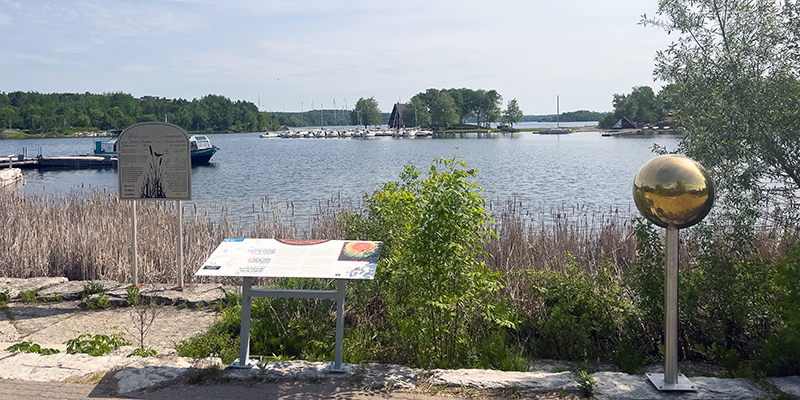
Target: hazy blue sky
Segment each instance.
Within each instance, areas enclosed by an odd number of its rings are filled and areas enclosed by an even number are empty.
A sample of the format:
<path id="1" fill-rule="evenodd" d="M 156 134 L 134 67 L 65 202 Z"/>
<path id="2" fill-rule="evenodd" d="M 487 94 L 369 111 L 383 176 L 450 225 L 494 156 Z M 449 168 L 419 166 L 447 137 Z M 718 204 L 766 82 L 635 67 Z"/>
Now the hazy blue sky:
<path id="1" fill-rule="evenodd" d="M 674 39 L 662 31 L 637 25 L 643 13 L 654 14 L 658 0 L 401 0 L 312 0 L 146 0 L 138 1 L 62 0 L 0 1 L 0 91 L 75 92 L 114 92 L 190 99 L 215 94 L 259 104 L 264 111 L 296 111 L 314 108 L 352 107 L 359 97 L 375 97 L 381 109 L 388 112 L 398 99 L 404 101 L 428 88 L 496 89 L 504 98 L 503 107 L 515 97 L 526 114 L 555 113 L 556 95 L 560 95 L 562 112 L 583 109 L 609 112 L 613 93 L 629 93 L 634 86 L 662 86 L 652 78 L 654 55 Z"/>

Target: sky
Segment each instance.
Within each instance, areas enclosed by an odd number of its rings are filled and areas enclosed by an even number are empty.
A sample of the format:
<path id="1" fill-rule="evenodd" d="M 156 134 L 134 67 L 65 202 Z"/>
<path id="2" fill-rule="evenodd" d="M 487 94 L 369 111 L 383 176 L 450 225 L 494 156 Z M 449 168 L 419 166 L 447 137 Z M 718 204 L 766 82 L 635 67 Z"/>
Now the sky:
<path id="1" fill-rule="evenodd" d="M 190 100 L 212 94 L 254 103 L 263 111 L 307 111 L 312 109 L 352 108 L 359 98 L 374 97 L 382 111 L 389 112 L 394 105 L 430 88 L 442 89 L 457 88 L 496 90 L 503 96 L 502 109 L 514 98 L 525 115 L 555 114 L 558 95 L 561 112 L 581 110 L 611 111 L 613 94 L 630 93 L 634 86 L 650 86 L 657 91 L 664 84 L 653 79 L 654 56 L 675 40 L 664 31 L 639 25 L 642 14 L 654 15 L 658 0 L 299 0 L 147 0 L 125 1 L 79 0 L 0 0 L 0 93 L 16 91 L 98 93 L 123 92 L 138 97 L 147 95 Z"/>

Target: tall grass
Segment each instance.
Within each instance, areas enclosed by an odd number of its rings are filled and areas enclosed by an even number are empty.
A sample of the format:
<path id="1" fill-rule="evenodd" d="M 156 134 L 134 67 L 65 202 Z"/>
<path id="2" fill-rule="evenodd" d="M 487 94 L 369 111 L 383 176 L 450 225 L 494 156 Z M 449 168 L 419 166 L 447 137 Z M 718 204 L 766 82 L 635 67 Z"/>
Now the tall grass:
<path id="1" fill-rule="evenodd" d="M 117 200 L 116 193 L 101 191 L 68 197 L 59 195 L 25 196 L 3 190 L 0 194 L 0 275 L 10 277 L 62 276 L 74 280 L 110 280 L 131 283 L 131 203 Z M 618 275 L 630 266 L 636 258 L 636 240 L 633 234 L 629 210 L 610 209 L 599 213 L 579 206 L 533 211 L 517 201 L 508 201 L 505 205 L 492 211 L 495 223 L 494 229 L 500 238 L 488 241 L 484 248 L 489 255 L 483 260 L 493 269 L 511 273 L 506 290 L 514 300 L 526 297 L 526 275 L 513 273 L 529 269 L 548 269 L 567 272 L 566 265 L 572 261 L 588 272 L 595 273 L 603 260 L 610 260 Z M 340 213 L 357 209 L 352 200 L 337 198 L 317 202 L 313 215 L 306 224 L 299 225 L 292 202 L 281 203 L 264 196 L 260 205 L 253 204 L 251 223 L 246 226 L 239 220 L 228 218 L 223 210 L 215 219 L 206 212 L 190 206 L 184 213 L 184 281 L 189 282 L 232 282 L 229 278 L 195 277 L 194 273 L 225 237 L 345 239 L 339 220 Z M 148 202 L 138 204 L 138 251 L 139 281 L 143 283 L 169 283 L 178 281 L 176 245 L 177 232 L 175 202 Z M 756 245 L 765 257 L 774 260 L 785 254 L 784 238 L 766 225 Z M 683 247 L 681 258 L 688 261 L 693 256 Z"/>

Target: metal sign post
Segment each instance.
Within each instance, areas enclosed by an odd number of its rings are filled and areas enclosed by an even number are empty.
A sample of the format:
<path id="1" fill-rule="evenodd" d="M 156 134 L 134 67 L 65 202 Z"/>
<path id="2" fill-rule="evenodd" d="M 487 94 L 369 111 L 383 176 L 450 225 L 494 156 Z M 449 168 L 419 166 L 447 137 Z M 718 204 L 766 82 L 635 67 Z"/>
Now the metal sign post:
<path id="1" fill-rule="evenodd" d="M 337 308 L 334 363 L 327 368 L 327 372 L 336 373 L 346 372 L 343 363 L 344 310 L 346 279 L 374 279 L 381 246 L 381 242 L 347 241 L 338 240 L 304 241 L 265 239 L 225 239 L 211 255 L 196 274 L 203 276 L 243 276 L 240 342 L 240 357 L 231 364 L 231 368 L 251 368 L 257 364 L 249 360 L 250 326 L 252 302 L 253 297 L 302 298 L 329 299 L 337 302 Z M 337 279 L 337 290 L 253 289 L 252 282 L 254 277 L 285 277 Z"/>
<path id="2" fill-rule="evenodd" d="M 714 188 L 713 183 L 705 169 L 696 161 L 680 155 L 672 154 L 658 157 L 644 164 L 634 179 L 633 192 L 635 204 L 643 216 L 656 225 L 666 229 L 665 304 L 665 365 L 663 374 L 647 373 L 648 378 L 659 391 L 694 391 L 698 389 L 678 370 L 678 345 L 679 229 L 689 227 L 701 221 L 708 213 L 713 205 L 714 197 Z"/>

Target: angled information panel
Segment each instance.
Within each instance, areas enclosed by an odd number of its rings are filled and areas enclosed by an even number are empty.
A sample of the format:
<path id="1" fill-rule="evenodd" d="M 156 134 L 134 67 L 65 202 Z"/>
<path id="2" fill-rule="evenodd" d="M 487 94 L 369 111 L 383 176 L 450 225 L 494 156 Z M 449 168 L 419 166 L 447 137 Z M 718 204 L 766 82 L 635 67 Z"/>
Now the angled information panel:
<path id="1" fill-rule="evenodd" d="M 240 357 L 230 365 L 234 368 L 251 368 L 256 365 L 249 357 L 250 319 L 253 297 L 303 298 L 331 299 L 337 303 L 334 363 L 329 366 L 328 371 L 334 373 L 346 372 L 343 361 L 345 283 L 347 279 L 374 279 L 381 249 L 382 242 L 331 240 L 254 239 L 228 238 L 221 243 L 194 275 L 243 277 L 240 342 Z M 254 277 L 283 277 L 337 279 L 336 291 L 264 289 L 252 288 Z"/>
<path id="2" fill-rule="evenodd" d="M 381 248 L 381 242 L 330 240 L 325 241 L 315 240 L 247 239 L 234 239 L 228 238 L 223 241 L 199 269 L 195 275 L 202 276 L 282 277 L 346 279 L 374 279 Z"/>

